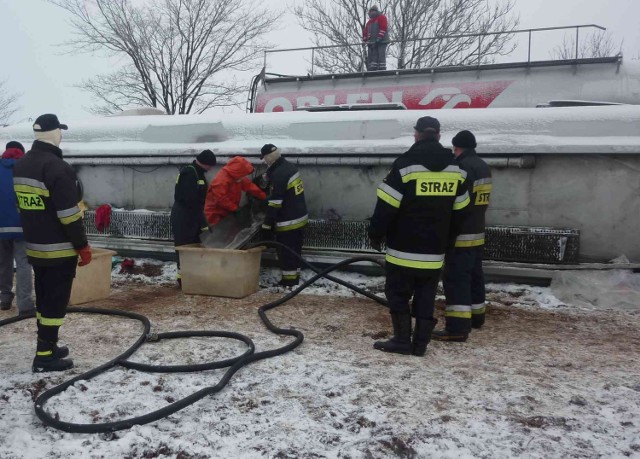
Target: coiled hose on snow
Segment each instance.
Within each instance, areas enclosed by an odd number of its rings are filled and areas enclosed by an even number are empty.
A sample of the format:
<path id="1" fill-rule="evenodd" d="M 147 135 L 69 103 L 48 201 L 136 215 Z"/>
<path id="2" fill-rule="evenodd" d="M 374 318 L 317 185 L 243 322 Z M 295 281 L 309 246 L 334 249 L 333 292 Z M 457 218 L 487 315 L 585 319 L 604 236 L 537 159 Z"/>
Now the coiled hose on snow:
<path id="1" fill-rule="evenodd" d="M 219 392 L 226 386 L 237 371 L 253 362 L 284 354 L 294 349 L 302 343 L 304 336 L 299 330 L 280 328 L 274 325 L 267 316 L 268 311 L 283 304 L 297 295 L 317 280 L 323 277 L 344 286 L 381 304 L 386 306 L 386 300 L 329 274 L 337 269 L 359 262 L 369 262 L 381 265 L 381 261 L 373 257 L 361 256 L 349 258 L 321 270 L 300 257 L 287 246 L 274 241 L 263 241 L 252 244 L 252 247 L 265 246 L 287 250 L 298 257 L 306 267 L 317 273 L 284 297 L 264 305 L 258 309 L 259 316 L 267 328 L 274 334 L 292 336 L 294 340 L 281 347 L 260 352 L 255 352 L 255 345 L 250 338 L 239 333 L 223 331 L 187 331 L 150 334 L 151 324 L 148 318 L 142 315 L 130 312 L 108 309 L 80 307 L 69 307 L 67 313 L 79 313 L 109 315 L 123 317 L 139 321 L 143 326 L 143 332 L 132 346 L 114 359 L 75 377 L 40 394 L 35 401 L 35 410 L 38 417 L 46 424 L 57 429 L 74 433 L 101 433 L 127 429 L 135 425 L 147 424 L 168 416 L 200 400 L 206 396 Z M 45 406 L 48 401 L 79 381 L 91 379 L 116 366 L 147 372 L 160 372 L 167 373 L 203 371 L 224 368 L 228 368 L 218 383 L 204 388 L 188 396 L 161 408 L 143 415 L 111 422 L 88 424 L 66 422 L 54 417 L 45 410 Z M 236 357 L 214 362 L 188 365 L 154 365 L 132 362 L 128 360 L 145 342 L 153 342 L 167 339 L 186 338 L 192 337 L 218 337 L 235 339 L 243 342 L 249 347 L 244 353 Z M 11 318 L 0 321 L 0 327 L 32 316 Z"/>

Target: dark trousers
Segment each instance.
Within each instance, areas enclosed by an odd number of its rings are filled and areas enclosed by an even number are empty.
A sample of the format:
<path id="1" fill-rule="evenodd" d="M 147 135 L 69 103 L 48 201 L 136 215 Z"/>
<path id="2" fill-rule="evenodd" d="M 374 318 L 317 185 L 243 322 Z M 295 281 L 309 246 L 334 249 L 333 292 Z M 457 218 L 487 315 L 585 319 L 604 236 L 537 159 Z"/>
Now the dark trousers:
<path id="1" fill-rule="evenodd" d="M 483 325 L 485 314 L 485 291 L 484 276 L 482 266 L 483 246 L 466 248 L 456 248 L 448 251 L 445 258 L 445 266 L 443 276 L 443 285 L 446 298 L 446 329 L 453 332 L 469 332 L 472 325 Z"/>
<path id="2" fill-rule="evenodd" d="M 386 70 L 386 51 L 388 44 L 386 43 L 376 43 L 372 44 L 367 44 L 367 70 L 370 71 L 382 70 Z"/>
<path id="3" fill-rule="evenodd" d="M 440 274 L 440 270 L 423 270 L 399 267 L 389 263 L 386 263 L 386 273 L 385 294 L 389 304 L 391 314 L 405 314 L 410 313 L 415 317 L 419 319 L 432 319 L 435 306 L 435 298 Z M 413 300 L 410 308 L 409 301 L 413 295 Z"/>
<path id="4" fill-rule="evenodd" d="M 280 248 L 277 249 L 278 258 L 280 262 L 282 273 L 282 280 L 294 281 L 299 279 L 301 263 L 300 260 L 288 251 Z M 288 231 L 276 232 L 276 241 L 287 246 L 300 256 L 301 256 L 304 239 L 304 228 Z"/>
<path id="5" fill-rule="evenodd" d="M 198 243 L 200 242 L 199 236 L 201 231 L 202 219 L 196 212 L 196 214 L 190 209 L 184 208 L 175 202 L 172 208 L 170 217 L 174 241 L 174 245 L 177 246 Z M 177 258 L 177 278 L 179 282 L 181 278 L 180 273 L 180 259 L 178 253 Z"/>
<path id="6" fill-rule="evenodd" d="M 54 344 L 58 339 L 58 329 L 63 323 L 70 297 L 73 281 L 76 271 L 77 259 L 73 258 L 58 265 L 50 266 L 33 266 L 35 282 L 36 304 L 38 328 L 38 339 Z"/>

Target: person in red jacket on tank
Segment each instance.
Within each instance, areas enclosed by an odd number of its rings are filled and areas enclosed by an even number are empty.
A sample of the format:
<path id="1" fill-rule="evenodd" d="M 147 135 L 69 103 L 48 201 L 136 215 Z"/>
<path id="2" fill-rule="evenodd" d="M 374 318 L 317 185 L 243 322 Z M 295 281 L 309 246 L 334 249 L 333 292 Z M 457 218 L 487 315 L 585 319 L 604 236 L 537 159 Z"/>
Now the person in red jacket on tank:
<path id="1" fill-rule="evenodd" d="M 252 182 L 247 176 L 253 172 L 254 168 L 250 162 L 243 157 L 237 156 L 231 159 L 216 175 L 208 188 L 205 204 L 205 215 L 209 224 L 213 226 L 230 213 L 238 210 L 243 190 L 258 199 L 265 200 L 266 196 L 265 192 Z"/>

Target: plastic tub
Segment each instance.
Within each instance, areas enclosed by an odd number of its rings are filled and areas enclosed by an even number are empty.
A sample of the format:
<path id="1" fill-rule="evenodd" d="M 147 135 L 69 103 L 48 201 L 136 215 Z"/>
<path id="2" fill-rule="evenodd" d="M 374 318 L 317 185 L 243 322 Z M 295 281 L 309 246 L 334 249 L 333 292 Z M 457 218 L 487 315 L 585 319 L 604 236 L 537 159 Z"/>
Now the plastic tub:
<path id="1" fill-rule="evenodd" d="M 259 278 L 261 254 L 265 247 L 259 247 L 246 250 L 239 250 L 208 248 L 204 247 L 200 244 L 191 244 L 176 247 L 180 258 L 180 269 L 183 293 L 236 298 L 243 298 L 257 291 Z"/>
<path id="2" fill-rule="evenodd" d="M 114 251 L 92 247 L 92 261 L 88 265 L 77 268 L 75 280 L 74 278 L 69 304 L 73 305 L 80 304 L 109 297 L 111 284 L 112 260 L 112 256 L 117 255 Z"/>

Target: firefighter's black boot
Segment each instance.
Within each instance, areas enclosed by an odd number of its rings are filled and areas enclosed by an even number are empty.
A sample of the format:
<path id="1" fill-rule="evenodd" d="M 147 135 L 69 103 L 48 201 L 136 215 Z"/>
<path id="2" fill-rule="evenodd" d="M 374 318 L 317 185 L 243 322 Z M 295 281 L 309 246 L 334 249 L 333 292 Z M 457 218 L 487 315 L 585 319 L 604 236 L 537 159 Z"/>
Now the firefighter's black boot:
<path id="1" fill-rule="evenodd" d="M 402 314 L 391 313 L 394 335 L 392 338 L 386 341 L 378 341 L 374 343 L 374 348 L 383 351 L 407 355 L 411 354 L 411 317 L 408 313 Z"/>
<path id="2" fill-rule="evenodd" d="M 481 313 L 483 314 L 472 314 L 472 322 L 471 326 L 475 329 L 479 329 L 484 325 L 485 321 L 485 313 Z"/>
<path id="3" fill-rule="evenodd" d="M 425 356 L 427 346 L 431 339 L 433 330 L 437 323 L 437 319 L 422 319 L 416 318 L 416 324 L 413 335 L 412 354 L 418 356 Z"/>
<path id="4" fill-rule="evenodd" d="M 50 342 L 38 339 L 36 356 L 33 361 L 32 370 L 35 373 L 43 372 L 64 371 L 73 368 L 73 361 L 70 359 L 65 359 L 56 355 L 56 350 L 60 356 L 60 352 L 64 353 L 63 349 L 65 348 L 68 356 L 68 350 L 66 347 L 58 348 L 54 342 Z"/>
<path id="5" fill-rule="evenodd" d="M 53 356 L 60 359 L 65 358 L 69 355 L 69 350 L 67 346 L 57 346 L 57 344 L 54 344 Z"/>

